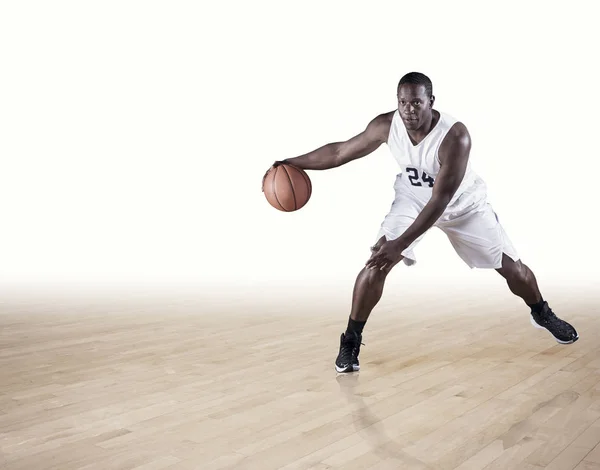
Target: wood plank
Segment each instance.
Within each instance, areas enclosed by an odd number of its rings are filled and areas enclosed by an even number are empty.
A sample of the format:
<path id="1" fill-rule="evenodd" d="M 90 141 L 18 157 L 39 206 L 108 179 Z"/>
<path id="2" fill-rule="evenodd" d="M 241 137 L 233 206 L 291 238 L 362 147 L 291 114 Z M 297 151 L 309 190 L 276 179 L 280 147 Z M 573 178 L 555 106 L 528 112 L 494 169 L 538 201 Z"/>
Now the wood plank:
<path id="1" fill-rule="evenodd" d="M 125 301 L 82 298 L 73 300 L 32 297 L 3 303 L 0 328 L 0 466 L 16 470 L 34 468 L 63 469 L 128 468 L 140 470 L 243 469 L 431 469 L 486 470 L 510 468 L 564 470 L 595 468 L 600 464 L 600 357 L 598 309 L 590 303 L 576 315 L 582 340 L 566 347 L 528 325 L 527 311 L 499 301 L 493 296 L 464 299 L 463 294 L 433 301 L 425 309 L 421 300 L 390 296 L 366 327 L 361 356 L 362 371 L 356 374 L 336 375 L 332 366 L 346 321 L 348 302 L 288 303 L 283 300 L 254 304 L 233 298 L 204 303 L 190 295 L 185 301 L 163 294 Z"/>

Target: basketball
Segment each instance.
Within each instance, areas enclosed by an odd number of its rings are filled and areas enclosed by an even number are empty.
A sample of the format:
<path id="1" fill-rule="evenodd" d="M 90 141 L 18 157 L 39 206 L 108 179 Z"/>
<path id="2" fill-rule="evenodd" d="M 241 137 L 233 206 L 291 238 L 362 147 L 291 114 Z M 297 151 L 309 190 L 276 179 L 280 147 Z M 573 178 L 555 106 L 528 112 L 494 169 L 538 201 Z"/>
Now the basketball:
<path id="1" fill-rule="evenodd" d="M 281 211 L 288 212 L 292 212 L 301 208 L 307 203 L 311 196 L 312 192 L 312 185 L 310 179 L 304 170 L 288 164 L 281 164 L 270 169 L 265 176 L 263 182 L 263 191 L 268 202 L 275 208 Z"/>

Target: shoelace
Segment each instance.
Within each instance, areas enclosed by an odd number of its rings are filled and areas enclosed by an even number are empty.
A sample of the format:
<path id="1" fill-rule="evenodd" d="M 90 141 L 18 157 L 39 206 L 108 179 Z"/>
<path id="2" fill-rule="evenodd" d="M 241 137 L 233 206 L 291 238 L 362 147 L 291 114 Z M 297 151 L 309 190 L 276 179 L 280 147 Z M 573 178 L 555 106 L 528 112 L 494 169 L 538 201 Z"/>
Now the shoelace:
<path id="1" fill-rule="evenodd" d="M 345 339 L 342 343 L 342 351 L 341 358 L 343 362 L 348 363 L 352 361 L 354 354 L 358 355 L 359 349 L 360 349 L 360 345 L 364 345 L 364 343 L 356 341 L 352 339 Z"/>
<path id="2" fill-rule="evenodd" d="M 566 334 L 570 333 L 570 329 L 567 323 L 556 316 L 554 312 L 548 307 L 542 311 L 542 313 L 538 315 L 540 321 L 548 325 L 549 326 L 554 327 L 555 330 L 559 330 Z"/>
<path id="3" fill-rule="evenodd" d="M 546 323 L 551 323 L 557 320 L 558 320 L 556 316 L 552 311 L 553 310 L 548 309 L 539 314 L 539 318 L 543 321 L 548 322 Z"/>
<path id="4" fill-rule="evenodd" d="M 541 320 L 550 324 L 555 323 L 562 323 L 563 321 L 559 319 L 549 307 L 546 307 L 539 315 L 540 320 Z"/>
<path id="5" fill-rule="evenodd" d="M 356 348 L 356 344 L 355 341 L 350 340 L 346 340 L 342 342 L 342 352 L 341 356 L 342 362 L 347 363 L 348 363 L 352 360 L 352 356 L 355 348 Z"/>

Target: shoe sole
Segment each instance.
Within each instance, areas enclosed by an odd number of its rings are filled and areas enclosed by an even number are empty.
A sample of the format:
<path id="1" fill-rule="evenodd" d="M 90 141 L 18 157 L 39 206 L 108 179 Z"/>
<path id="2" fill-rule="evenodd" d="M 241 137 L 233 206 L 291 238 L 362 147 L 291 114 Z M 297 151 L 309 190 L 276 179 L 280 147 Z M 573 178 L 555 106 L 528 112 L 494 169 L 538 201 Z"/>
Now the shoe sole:
<path id="1" fill-rule="evenodd" d="M 571 344 L 575 342 L 579 339 L 579 335 L 576 336 L 573 340 L 569 341 L 564 341 L 557 338 L 553 335 L 551 331 L 535 322 L 535 321 L 532 315 L 530 315 L 530 319 L 531 323 L 535 328 L 539 329 L 543 329 L 549 332 L 559 344 Z"/>
<path id="2" fill-rule="evenodd" d="M 361 366 L 356 365 L 348 366 L 344 368 L 341 368 L 336 365 L 335 364 L 335 368 L 338 373 L 347 373 L 359 371 L 360 367 Z"/>

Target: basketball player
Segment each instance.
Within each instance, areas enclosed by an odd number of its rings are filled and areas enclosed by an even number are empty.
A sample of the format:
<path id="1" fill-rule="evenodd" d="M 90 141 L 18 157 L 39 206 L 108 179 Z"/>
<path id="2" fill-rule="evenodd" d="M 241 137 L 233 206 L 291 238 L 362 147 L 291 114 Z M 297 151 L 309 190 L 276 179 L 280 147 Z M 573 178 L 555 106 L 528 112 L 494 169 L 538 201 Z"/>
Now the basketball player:
<path id="1" fill-rule="evenodd" d="M 506 281 L 511 292 L 520 297 L 531 309 L 530 321 L 534 326 L 548 330 L 560 344 L 569 344 L 578 340 L 578 334 L 572 326 L 555 315 L 540 293 L 534 274 L 521 260 L 487 199 L 486 185 L 471 167 L 469 159 L 471 140 L 466 126 L 452 117 L 433 108 L 434 99 L 431 80 L 421 73 L 411 72 L 401 78 L 397 90 L 398 108 L 375 117 L 363 132 L 344 142 L 330 143 L 306 154 L 274 163 L 274 167 L 284 163 L 308 170 L 323 170 L 337 167 L 372 153 L 385 142 L 401 169 L 395 181 L 395 199 L 381 225 L 370 257 L 358 275 L 354 286 L 351 311 L 346 331 L 341 334 L 339 354 L 335 362 L 337 373 L 359 371 L 359 355 L 363 329 L 372 310 L 381 298 L 386 277 L 392 268 L 402 261 L 409 266 L 416 263 L 414 249 L 432 225 L 444 231 L 458 255 L 471 268 L 495 269 Z"/>

